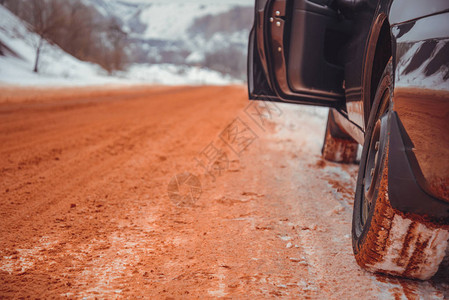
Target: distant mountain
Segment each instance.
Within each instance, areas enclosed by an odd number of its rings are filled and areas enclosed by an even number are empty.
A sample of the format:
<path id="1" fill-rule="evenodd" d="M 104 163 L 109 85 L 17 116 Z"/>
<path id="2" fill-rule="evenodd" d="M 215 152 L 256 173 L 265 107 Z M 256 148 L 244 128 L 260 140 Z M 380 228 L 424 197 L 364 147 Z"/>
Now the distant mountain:
<path id="1" fill-rule="evenodd" d="M 234 77 L 240 79 L 245 79 L 247 43 L 249 31 L 253 21 L 253 0 L 158 0 L 82 0 L 84 4 L 93 6 L 104 16 L 115 18 L 121 25 L 123 31 L 127 33 L 129 41 L 129 47 L 128 52 L 132 63 L 163 64 L 169 64 L 206 67 Z"/>

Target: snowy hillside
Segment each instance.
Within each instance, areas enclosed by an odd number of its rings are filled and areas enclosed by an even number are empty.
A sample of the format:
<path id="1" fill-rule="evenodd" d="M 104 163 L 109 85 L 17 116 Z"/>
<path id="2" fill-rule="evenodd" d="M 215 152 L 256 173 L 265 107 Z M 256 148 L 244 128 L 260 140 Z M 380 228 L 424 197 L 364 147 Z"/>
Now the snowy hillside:
<path id="1" fill-rule="evenodd" d="M 33 72 L 38 36 L 30 31 L 30 26 L 0 5 L 0 83 L 49 85 L 123 83 L 190 84 L 225 84 L 241 82 L 245 79 L 246 53 L 249 28 L 252 21 L 252 10 L 253 0 L 224 0 L 217 2 L 205 0 L 169 0 L 81 0 L 84 4 L 93 7 L 105 17 L 114 17 L 128 36 L 129 67 L 124 71 L 116 72 L 111 77 L 98 65 L 81 61 L 68 54 L 56 45 L 44 44 L 39 65 L 39 75 Z"/>
<path id="2" fill-rule="evenodd" d="M 107 77 L 105 71 L 95 64 L 80 61 L 64 52 L 59 47 L 45 43 L 42 51 L 40 63 L 40 74 L 32 73 L 36 53 L 35 46 L 39 39 L 37 35 L 30 32 L 21 20 L 0 5 L 0 50 L 0 54 L 3 53 L 0 57 L 0 83 L 51 85 L 72 84 L 97 84 L 118 82 L 119 80 L 115 78 Z"/>

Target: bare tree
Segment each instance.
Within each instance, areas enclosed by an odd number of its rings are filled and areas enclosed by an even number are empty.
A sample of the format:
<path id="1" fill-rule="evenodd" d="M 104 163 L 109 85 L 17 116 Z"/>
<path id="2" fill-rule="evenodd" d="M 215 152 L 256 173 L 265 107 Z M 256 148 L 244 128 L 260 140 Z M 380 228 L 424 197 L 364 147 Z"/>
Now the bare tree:
<path id="1" fill-rule="evenodd" d="M 110 19 L 108 23 L 107 29 L 106 31 L 107 35 L 110 45 L 112 59 L 111 62 L 111 70 L 118 70 L 122 69 L 125 62 L 125 58 L 126 54 L 124 49 L 126 45 L 126 40 L 127 36 L 115 19 Z"/>
<path id="2" fill-rule="evenodd" d="M 68 53 L 81 60 L 93 62 L 98 64 L 110 73 L 124 68 L 127 61 L 127 54 L 126 50 L 128 42 L 128 38 L 125 32 L 121 28 L 119 21 L 113 18 L 105 17 L 92 6 L 87 5 L 79 0 L 0 0 L 5 2 L 6 7 L 19 17 L 29 23 L 32 29 L 37 35 L 38 39 L 33 43 L 36 50 L 36 57 L 34 65 L 34 71 L 38 73 L 41 54 L 46 41 L 56 44 Z"/>
<path id="3" fill-rule="evenodd" d="M 37 73 L 39 66 L 39 60 L 44 42 L 52 33 L 64 24 L 65 20 L 63 12 L 63 4 L 61 1 L 53 0 L 28 0 L 24 2 L 24 19 L 29 22 L 35 32 L 39 37 L 35 44 L 36 52 L 35 62 L 33 71 Z"/>

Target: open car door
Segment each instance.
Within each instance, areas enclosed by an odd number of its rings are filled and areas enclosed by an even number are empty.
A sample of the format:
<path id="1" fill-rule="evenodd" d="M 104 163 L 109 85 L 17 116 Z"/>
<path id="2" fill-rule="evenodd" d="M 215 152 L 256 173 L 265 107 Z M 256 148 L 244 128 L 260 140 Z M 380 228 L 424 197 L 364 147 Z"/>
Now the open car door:
<path id="1" fill-rule="evenodd" d="M 254 24 L 250 34 L 248 62 L 248 84 L 250 100 L 269 100 L 335 107 L 341 107 L 344 103 L 344 46 L 348 40 L 351 28 L 330 5 L 333 0 L 256 0 Z"/>

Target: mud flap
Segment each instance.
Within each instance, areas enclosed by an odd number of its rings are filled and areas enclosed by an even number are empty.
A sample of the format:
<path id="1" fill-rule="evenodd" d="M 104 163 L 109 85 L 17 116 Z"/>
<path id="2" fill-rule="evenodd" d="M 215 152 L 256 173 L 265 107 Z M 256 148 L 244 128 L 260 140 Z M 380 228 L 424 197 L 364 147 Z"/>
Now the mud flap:
<path id="1" fill-rule="evenodd" d="M 388 194 L 391 205 L 393 208 L 405 213 L 412 213 L 427 218 L 440 224 L 449 224 L 449 203 L 434 197 L 425 192 L 421 187 L 419 183 L 425 181 L 416 158 L 413 152 L 414 145 L 405 130 L 396 112 L 393 111 L 390 115 L 390 138 L 388 176 L 389 180 L 388 185 Z"/>

